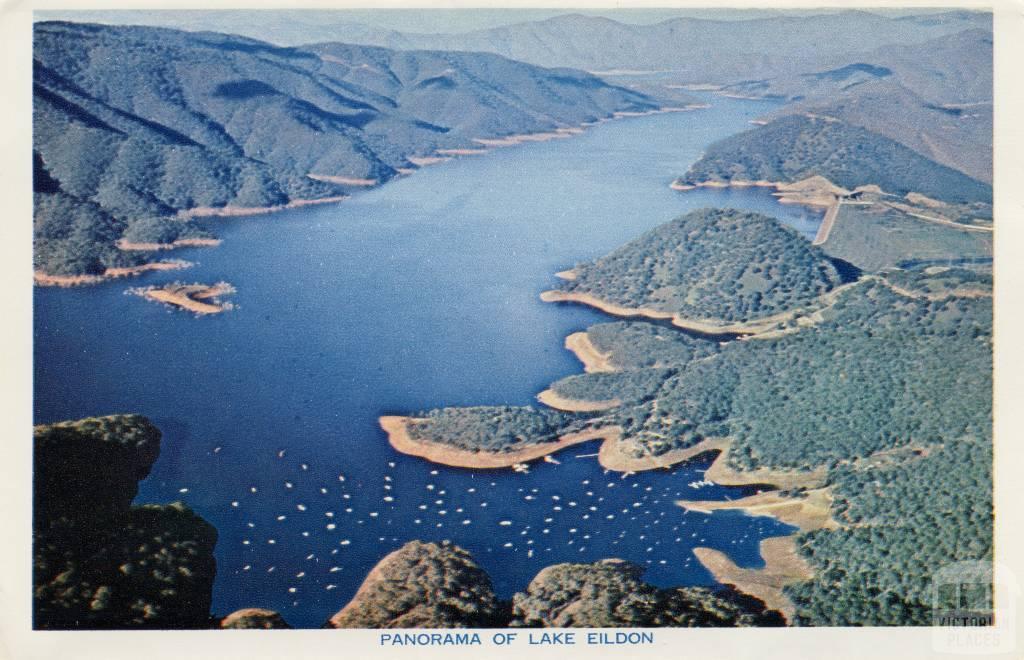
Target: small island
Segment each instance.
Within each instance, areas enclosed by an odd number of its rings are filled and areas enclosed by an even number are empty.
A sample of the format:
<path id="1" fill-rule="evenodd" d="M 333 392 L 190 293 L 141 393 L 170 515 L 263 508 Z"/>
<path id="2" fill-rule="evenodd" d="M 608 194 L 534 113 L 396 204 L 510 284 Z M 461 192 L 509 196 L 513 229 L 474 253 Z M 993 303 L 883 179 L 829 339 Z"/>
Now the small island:
<path id="1" fill-rule="evenodd" d="M 190 284 L 175 282 L 163 286 L 138 289 L 135 292 L 151 300 L 164 303 L 180 309 L 193 312 L 198 315 L 206 315 L 220 313 L 233 308 L 230 302 L 222 302 L 219 298 L 236 292 L 235 287 L 225 282 L 220 282 L 210 285 L 196 283 Z"/>

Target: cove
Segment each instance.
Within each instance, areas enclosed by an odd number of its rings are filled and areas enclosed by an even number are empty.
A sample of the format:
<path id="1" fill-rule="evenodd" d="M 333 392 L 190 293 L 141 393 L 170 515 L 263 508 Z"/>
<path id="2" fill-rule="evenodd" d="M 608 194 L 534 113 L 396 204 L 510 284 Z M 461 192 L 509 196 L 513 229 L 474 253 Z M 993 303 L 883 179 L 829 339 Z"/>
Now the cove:
<path id="1" fill-rule="evenodd" d="M 711 108 L 608 122 L 571 139 L 519 146 L 432 166 L 336 205 L 302 208 L 267 216 L 207 221 L 224 243 L 218 248 L 182 250 L 174 255 L 197 263 L 193 268 L 79 289 L 34 290 L 34 415 L 37 423 L 124 412 L 144 413 L 164 431 L 161 456 L 141 488 L 138 502 L 184 501 L 219 530 L 214 610 L 218 615 L 253 606 L 275 608 L 294 626 L 317 627 L 347 603 L 375 562 L 410 539 L 449 541 L 466 548 L 493 578 L 498 595 L 508 599 L 546 565 L 618 557 L 647 566 L 646 580 L 662 586 L 714 582 L 692 555 L 694 545 L 722 549 L 743 566 L 759 566 L 758 541 L 792 529 L 769 518 L 684 513 L 673 500 L 741 497 L 745 489 L 688 486 L 701 478 L 707 462 L 629 476 L 603 472 L 590 445 L 574 446 L 555 456 L 559 464 L 536 462 L 528 472 L 454 470 L 395 453 L 376 423 L 381 414 L 408 414 L 439 406 L 534 403 L 535 395 L 560 378 L 582 370 L 562 345 L 564 337 L 609 317 L 583 307 L 541 303 L 537 295 L 554 284 L 554 273 L 595 257 L 688 210 L 709 206 L 730 206 L 769 213 L 812 237 L 821 215 L 801 207 L 779 205 L 766 189 L 704 189 L 681 193 L 668 188 L 710 142 L 750 127 L 748 121 L 773 107 L 765 102 L 709 97 Z M 234 310 L 202 319 L 124 293 L 128 288 L 178 281 L 232 283 Z"/>

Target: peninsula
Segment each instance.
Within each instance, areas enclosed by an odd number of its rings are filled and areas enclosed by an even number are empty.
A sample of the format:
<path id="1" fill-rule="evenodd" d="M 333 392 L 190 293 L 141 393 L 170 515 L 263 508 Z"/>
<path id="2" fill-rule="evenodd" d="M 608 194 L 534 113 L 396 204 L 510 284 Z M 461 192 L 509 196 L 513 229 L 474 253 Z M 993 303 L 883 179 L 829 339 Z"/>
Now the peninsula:
<path id="1" fill-rule="evenodd" d="M 949 519 L 923 501 L 937 492 L 957 502 L 990 502 L 991 277 L 982 271 L 934 267 L 923 271 L 880 271 L 844 285 L 823 251 L 766 218 L 737 211 L 698 211 L 683 217 L 592 263 L 576 267 L 560 288 L 666 319 L 680 313 L 742 326 L 750 333 L 742 339 L 695 334 L 637 319 L 599 324 L 565 341 L 587 369 L 551 385 L 540 401 L 553 403 L 555 410 L 515 409 L 513 413 L 485 407 L 432 411 L 419 439 L 481 453 L 506 452 L 522 443 L 559 448 L 558 440 L 581 429 L 609 431 L 597 455 L 603 468 L 626 472 L 662 468 L 717 451 L 705 479 L 723 485 L 757 485 L 761 493 L 729 502 L 681 501 L 681 505 L 700 516 L 728 508 L 775 517 L 798 528 L 794 536 L 766 539 L 762 545 L 764 569 L 741 569 L 716 550 L 697 549 L 697 556 L 719 580 L 763 600 L 793 623 L 810 624 L 863 621 L 926 624 L 930 600 L 925 590 L 900 582 L 894 567 L 881 578 L 902 604 L 898 614 L 884 609 L 851 578 L 862 567 L 911 566 L 945 556 L 941 538 L 964 538 L 955 556 L 969 557 L 991 551 L 991 518 Z M 855 610 L 836 610 L 831 603 L 848 593 L 857 593 Z M 956 406 L 931 407 L 950 390 L 965 394 Z M 900 522 L 912 513 L 928 522 L 908 527 Z M 899 548 L 896 555 L 881 556 L 882 548 Z M 956 369 L 942 356 L 958 355 Z M 884 487 L 865 488 L 873 479 Z"/>

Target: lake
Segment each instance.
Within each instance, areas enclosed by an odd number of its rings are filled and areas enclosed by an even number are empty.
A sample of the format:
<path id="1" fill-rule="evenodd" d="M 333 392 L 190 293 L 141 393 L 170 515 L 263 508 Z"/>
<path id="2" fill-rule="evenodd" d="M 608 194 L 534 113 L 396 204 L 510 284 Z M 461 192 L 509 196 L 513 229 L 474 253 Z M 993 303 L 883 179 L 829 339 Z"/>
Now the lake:
<path id="1" fill-rule="evenodd" d="M 738 498 L 745 489 L 689 486 L 702 478 L 703 464 L 628 476 L 603 471 L 585 444 L 555 455 L 560 464 L 537 462 L 528 473 L 451 469 L 395 453 L 376 423 L 381 414 L 406 414 L 441 406 L 495 404 L 526 405 L 553 381 L 582 370 L 578 360 L 563 348 L 564 336 L 610 318 L 587 308 L 541 303 L 537 295 L 555 283 L 554 273 L 595 257 L 686 211 L 707 206 L 729 206 L 771 213 L 812 238 L 821 215 L 801 207 L 781 205 L 764 189 L 672 191 L 668 187 L 713 140 L 750 128 L 748 121 L 774 107 L 764 102 L 709 97 L 712 108 L 608 122 L 571 139 L 529 144 L 436 165 L 336 204 L 206 223 L 225 241 L 219 247 L 184 250 L 173 255 L 195 262 L 194 268 L 71 290 L 35 289 L 35 418 L 38 423 L 125 412 L 146 414 L 163 430 L 162 454 L 140 489 L 138 502 L 184 501 L 219 529 L 214 611 L 222 615 L 241 607 L 275 608 L 294 626 L 317 627 L 347 603 L 375 562 L 410 539 L 448 540 L 470 550 L 506 599 L 548 564 L 620 557 L 648 566 L 647 581 L 660 585 L 713 583 L 690 550 L 697 545 L 722 549 L 743 566 L 759 566 L 758 540 L 792 530 L 774 520 L 723 512 L 710 516 L 682 511 L 672 500 Z M 129 288 L 174 281 L 234 284 L 233 311 L 200 319 L 126 293 Z"/>

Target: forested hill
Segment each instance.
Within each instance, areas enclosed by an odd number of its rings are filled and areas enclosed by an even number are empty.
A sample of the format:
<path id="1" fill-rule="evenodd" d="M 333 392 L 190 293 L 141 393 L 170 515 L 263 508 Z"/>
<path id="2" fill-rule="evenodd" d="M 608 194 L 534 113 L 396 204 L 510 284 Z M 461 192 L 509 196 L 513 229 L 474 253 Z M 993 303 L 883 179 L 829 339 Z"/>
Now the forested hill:
<path id="1" fill-rule="evenodd" d="M 787 114 L 811 113 L 839 119 L 895 140 L 929 158 L 987 183 L 992 181 L 993 34 L 990 26 L 986 29 L 972 29 L 913 45 L 891 45 L 799 73 L 751 80 L 728 88 L 729 92 L 783 98 L 793 101 L 769 114 L 768 119 Z"/>
<path id="2" fill-rule="evenodd" d="M 336 196 L 352 188 L 336 178 L 382 182 L 411 164 L 409 157 L 432 155 L 437 149 L 477 146 L 472 138 L 549 130 L 609 116 L 615 112 L 655 109 L 658 102 L 642 94 L 612 86 L 589 74 L 567 69 L 544 69 L 483 53 L 397 52 L 379 48 L 328 44 L 309 49 L 283 48 L 243 37 L 142 27 L 120 27 L 43 21 L 34 30 L 34 135 L 36 268 L 56 274 L 95 273 L 142 258 L 119 251 L 114 245 L 134 221 L 149 219 L 162 241 L 197 234 L 193 226 L 152 222 L 195 207 L 259 207 Z M 333 182 L 311 179 L 310 174 L 335 178 Z M 145 232 L 133 232 L 134 240 L 146 239 Z"/>
<path id="3" fill-rule="evenodd" d="M 835 269 L 825 256 L 795 232 L 769 216 L 730 209 L 705 209 L 692 212 L 657 228 L 592 263 L 576 266 L 575 278 L 562 284 L 563 291 L 575 294 L 588 294 L 606 302 L 631 308 L 642 308 L 673 314 L 688 319 L 728 322 L 743 322 L 765 317 L 805 304 L 837 285 L 840 279 Z"/>
<path id="4" fill-rule="evenodd" d="M 793 115 L 780 118 L 767 124 L 713 143 L 680 181 L 688 185 L 707 181 L 760 180 L 792 183 L 818 174 L 847 189 L 873 184 L 887 192 L 902 195 L 915 192 L 951 203 L 992 202 L 992 186 L 930 160 L 895 141 L 864 129 L 835 119 Z"/>

